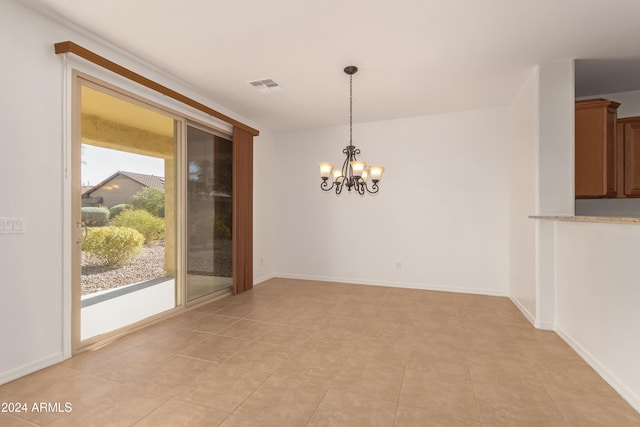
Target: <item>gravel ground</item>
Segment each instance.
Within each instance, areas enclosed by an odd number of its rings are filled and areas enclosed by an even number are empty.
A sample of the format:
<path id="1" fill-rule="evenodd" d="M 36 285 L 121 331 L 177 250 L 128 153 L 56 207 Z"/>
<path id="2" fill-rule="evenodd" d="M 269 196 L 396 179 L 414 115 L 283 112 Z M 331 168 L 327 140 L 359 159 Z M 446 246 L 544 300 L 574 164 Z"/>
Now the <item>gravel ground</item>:
<path id="1" fill-rule="evenodd" d="M 82 296 L 104 290 L 123 286 L 165 276 L 164 263 L 164 249 L 163 242 L 155 242 L 150 245 L 143 246 L 140 252 L 121 266 L 117 267 L 97 266 L 91 256 L 83 251 L 82 256 L 82 273 L 81 284 Z M 189 271 L 198 274 L 212 275 L 228 277 L 232 276 L 232 264 L 231 241 L 216 241 L 214 249 L 215 264 L 211 258 L 211 249 L 192 250 L 189 259 Z"/>
<path id="2" fill-rule="evenodd" d="M 115 267 L 91 265 L 95 263 L 89 254 L 82 252 L 82 276 L 81 283 L 82 295 L 90 294 L 96 292 L 165 276 L 164 263 L 164 245 L 146 245 L 141 248 L 140 252 L 121 266 Z"/>

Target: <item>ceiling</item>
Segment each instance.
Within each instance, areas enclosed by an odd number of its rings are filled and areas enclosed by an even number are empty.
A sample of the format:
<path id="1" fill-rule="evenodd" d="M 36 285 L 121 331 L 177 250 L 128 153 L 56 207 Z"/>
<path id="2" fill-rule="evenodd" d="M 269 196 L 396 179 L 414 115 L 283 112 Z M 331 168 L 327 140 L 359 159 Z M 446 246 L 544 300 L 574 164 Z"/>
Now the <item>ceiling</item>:
<path id="1" fill-rule="evenodd" d="M 598 62 L 608 63 L 607 73 L 627 65 L 640 57 L 636 42 L 640 39 L 640 3 L 636 0 L 483 0 L 273 0 L 269 1 L 161 0 L 23 0 L 24 4 L 85 30 L 182 80 L 210 99 L 274 131 L 288 131 L 348 123 L 348 78 L 342 71 L 346 65 L 357 65 L 360 70 L 354 77 L 354 122 L 367 121 L 467 110 L 508 104 L 534 65 L 559 59 L 585 59 L 578 79 L 595 80 L 588 85 L 610 93 Z M 247 81 L 271 78 L 281 86 L 282 91 L 264 94 L 251 87 Z M 624 78 L 626 88 L 633 84 L 638 73 L 614 73 L 614 88 Z"/>

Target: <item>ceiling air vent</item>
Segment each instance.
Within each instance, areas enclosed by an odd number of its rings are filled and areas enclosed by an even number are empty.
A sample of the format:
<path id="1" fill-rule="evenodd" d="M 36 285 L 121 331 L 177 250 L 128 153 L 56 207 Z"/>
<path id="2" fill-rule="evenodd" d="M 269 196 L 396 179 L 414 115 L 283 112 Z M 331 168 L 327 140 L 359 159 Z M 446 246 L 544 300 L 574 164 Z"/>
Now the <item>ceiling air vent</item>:
<path id="1" fill-rule="evenodd" d="M 250 85 L 255 88 L 262 93 L 278 92 L 281 91 L 281 87 L 272 79 L 268 78 L 269 79 L 264 79 L 246 82 Z"/>

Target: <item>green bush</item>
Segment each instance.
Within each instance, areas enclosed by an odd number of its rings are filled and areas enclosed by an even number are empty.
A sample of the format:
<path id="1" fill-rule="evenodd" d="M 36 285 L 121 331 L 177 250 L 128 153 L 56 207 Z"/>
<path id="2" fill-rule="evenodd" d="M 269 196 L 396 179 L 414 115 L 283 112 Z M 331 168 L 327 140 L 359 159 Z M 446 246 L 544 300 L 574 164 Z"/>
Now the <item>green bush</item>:
<path id="1" fill-rule="evenodd" d="M 132 205 L 128 204 L 119 204 L 114 206 L 109 209 L 110 214 L 110 218 L 113 219 L 116 217 L 125 210 L 132 209 Z"/>
<path id="2" fill-rule="evenodd" d="M 106 226 L 109 220 L 110 216 L 110 212 L 107 208 L 101 207 L 81 207 L 81 216 L 82 222 L 86 225 L 90 227 L 97 227 Z"/>
<path id="3" fill-rule="evenodd" d="M 164 218 L 165 214 L 165 195 L 163 190 L 148 187 L 135 194 L 131 198 L 131 204 L 134 209 L 142 209 L 157 217 Z"/>
<path id="4" fill-rule="evenodd" d="M 111 266 L 118 265 L 129 259 L 139 251 L 144 242 L 144 237 L 136 230 L 129 228 L 108 226 L 108 227 L 89 228 L 82 242 L 82 250 L 87 252 L 94 256 L 103 265 Z"/>
<path id="5" fill-rule="evenodd" d="M 162 240 L 164 237 L 164 233 L 165 223 L 163 219 L 154 216 L 145 210 L 125 210 L 111 222 L 111 226 L 121 227 L 125 227 L 134 229 L 144 236 L 145 242 L 148 242 L 154 240 Z"/>

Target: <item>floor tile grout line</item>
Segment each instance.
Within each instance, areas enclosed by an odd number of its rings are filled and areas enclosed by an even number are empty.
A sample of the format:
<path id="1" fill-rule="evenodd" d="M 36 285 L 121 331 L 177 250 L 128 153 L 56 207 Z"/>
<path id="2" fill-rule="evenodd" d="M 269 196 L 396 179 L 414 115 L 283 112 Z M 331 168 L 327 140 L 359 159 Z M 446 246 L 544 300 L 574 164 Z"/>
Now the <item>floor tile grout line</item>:
<path id="1" fill-rule="evenodd" d="M 330 389 L 327 387 L 325 387 L 325 391 L 322 397 L 318 401 L 314 410 L 311 414 L 306 423 L 305 422 L 305 426 L 308 426 L 320 407 L 320 406 L 329 392 Z"/>
<path id="2" fill-rule="evenodd" d="M 397 426 L 398 420 L 398 415 L 400 408 L 400 404 L 406 373 L 410 355 L 413 348 L 413 344 L 415 335 L 415 327 L 412 326 L 411 335 L 411 344 L 407 358 L 403 366 L 403 370 L 401 382 L 400 387 L 398 393 L 396 405 L 396 411 L 394 417 L 394 424 L 393 422 L 394 427 Z"/>
<path id="3" fill-rule="evenodd" d="M 571 426 L 572 424 L 563 410 L 549 389 L 548 385 L 540 375 L 539 371 L 531 362 L 527 356 L 527 353 L 523 350 L 524 354 L 529 364 L 530 362 L 533 368 L 533 371 L 540 382 L 543 386 L 546 392 L 550 399 L 553 403 L 556 408 L 562 416 L 568 426 Z M 516 345 L 520 347 L 519 344 Z"/>

